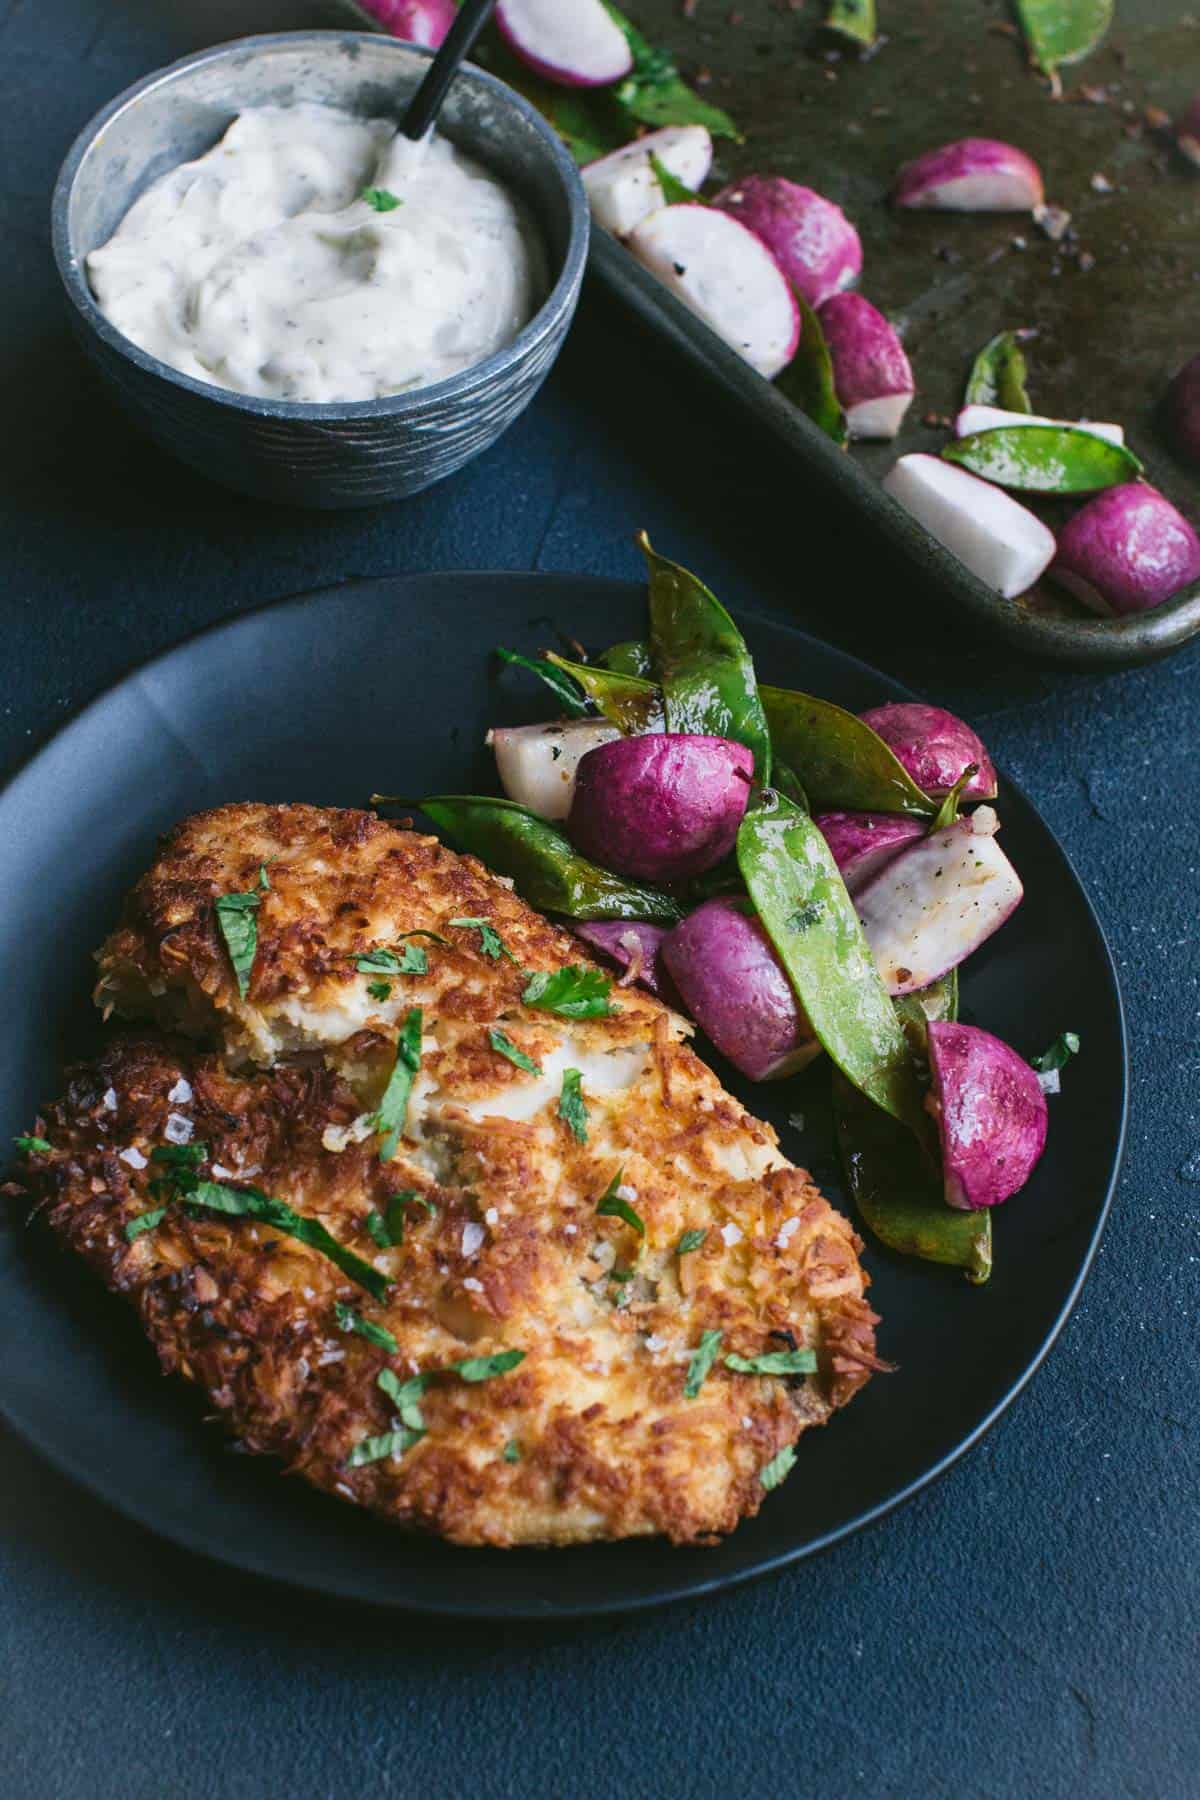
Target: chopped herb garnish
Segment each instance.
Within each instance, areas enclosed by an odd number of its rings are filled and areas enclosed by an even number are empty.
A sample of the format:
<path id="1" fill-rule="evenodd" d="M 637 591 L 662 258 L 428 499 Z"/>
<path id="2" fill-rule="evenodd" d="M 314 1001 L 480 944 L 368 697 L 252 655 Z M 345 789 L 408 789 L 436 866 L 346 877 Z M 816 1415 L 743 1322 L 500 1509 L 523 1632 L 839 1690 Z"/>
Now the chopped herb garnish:
<path id="1" fill-rule="evenodd" d="M 519 1365 L 525 1359 L 526 1351 L 514 1349 L 483 1357 L 468 1358 L 451 1365 L 451 1371 L 468 1383 L 477 1383 L 503 1374 Z"/>
<path id="2" fill-rule="evenodd" d="M 623 1285 L 634 1279 L 635 1269 L 622 1267 L 614 1265 L 609 1272 L 608 1280 L 614 1284 Z"/>
<path id="3" fill-rule="evenodd" d="M 394 1157 L 403 1131 L 411 1088 L 420 1065 L 423 1015 L 421 1008 L 411 1008 L 407 1013 L 398 1038 L 395 1063 L 374 1121 L 375 1128 L 382 1136 L 380 1159 L 387 1162 Z"/>
<path id="4" fill-rule="evenodd" d="M 18 1150 L 27 1155 L 46 1153 L 52 1151 L 52 1145 L 45 1139 L 39 1136 L 17 1136 L 14 1141 Z"/>
<path id="5" fill-rule="evenodd" d="M 158 1146 L 151 1151 L 151 1161 L 160 1162 L 177 1169 L 195 1170 L 207 1159 L 209 1152 L 207 1144 L 199 1140 L 185 1145 L 166 1144 Z"/>
<path id="6" fill-rule="evenodd" d="M 387 1328 L 367 1319 L 343 1302 L 337 1300 L 334 1311 L 339 1327 L 344 1331 L 355 1333 L 392 1354 L 398 1350 L 397 1340 Z"/>
<path id="7" fill-rule="evenodd" d="M 367 187 L 361 192 L 360 199 L 378 213 L 387 213 L 397 209 L 403 204 L 403 200 L 388 189 L 377 187 Z"/>
<path id="8" fill-rule="evenodd" d="M 795 1446 L 788 1445 L 779 1451 L 759 1472 L 759 1479 L 764 1489 L 770 1491 L 782 1482 L 795 1464 L 796 1458 Z"/>
<path id="9" fill-rule="evenodd" d="M 395 974 L 411 974 L 422 975 L 428 973 L 428 960 L 426 952 L 418 945 L 406 942 L 400 954 L 386 948 L 378 948 L 355 956 L 355 968 L 362 973 Z"/>
<path id="10" fill-rule="evenodd" d="M 211 1181 L 192 1182 L 190 1178 L 178 1196 L 188 1204 L 232 1216 L 246 1216 L 266 1224 L 322 1253 L 348 1276 L 378 1299 L 383 1297 L 389 1285 L 389 1278 L 339 1243 L 319 1221 L 298 1214 L 288 1205 L 253 1188 L 236 1189 Z"/>
<path id="11" fill-rule="evenodd" d="M 612 1010 L 608 998 L 613 981 L 599 969 L 569 965 L 553 972 L 539 971 L 532 974 L 521 996 L 524 1005 L 575 1019 L 608 1016 Z"/>
<path id="12" fill-rule="evenodd" d="M 423 1433 L 402 1427 L 384 1434 L 364 1439 L 353 1448 L 346 1460 L 346 1466 L 352 1468 L 372 1463 L 386 1458 L 403 1456 L 421 1437 Z"/>
<path id="13" fill-rule="evenodd" d="M 229 893 L 218 897 L 215 902 L 216 917 L 230 956 L 240 997 L 246 997 L 257 946 L 257 915 L 262 895 L 270 886 L 265 865 L 260 865 L 258 884 L 253 891 Z"/>
<path id="14" fill-rule="evenodd" d="M 517 1067 L 527 1072 L 537 1075 L 542 1073 L 541 1067 L 515 1044 L 502 1030 L 493 1027 L 489 1032 L 489 1042 L 493 1050 L 505 1057 Z"/>
<path id="15" fill-rule="evenodd" d="M 377 1375 L 376 1384 L 393 1403 L 402 1423 L 411 1430 L 420 1432 L 426 1429 L 419 1402 L 433 1378 L 432 1374 L 419 1374 L 404 1381 L 400 1380 L 392 1370 L 385 1368 Z"/>
<path id="16" fill-rule="evenodd" d="M 1061 1034 L 1057 1040 L 1040 1056 L 1033 1058 L 1032 1065 L 1034 1069 L 1042 1073 L 1054 1070 L 1061 1070 L 1073 1055 L 1078 1054 L 1080 1047 L 1080 1038 L 1078 1034 L 1068 1031 Z"/>
<path id="17" fill-rule="evenodd" d="M 582 1075 L 579 1069 L 569 1068 L 564 1071 L 557 1115 L 565 1121 L 578 1143 L 585 1144 L 588 1140 L 588 1115 L 581 1088 Z"/>
<path id="18" fill-rule="evenodd" d="M 381 979 L 372 981 L 368 984 L 368 992 L 371 998 L 381 1002 L 390 998 L 392 990 L 390 982 Z"/>
<path id="19" fill-rule="evenodd" d="M 132 1243 L 141 1235 L 160 1224 L 167 1210 L 166 1206 L 160 1206 L 143 1213 L 128 1221 L 125 1227 L 125 1235 L 128 1242 Z"/>
<path id="20" fill-rule="evenodd" d="M 394 1241 L 386 1221 L 380 1212 L 374 1209 L 368 1213 L 364 1222 L 367 1232 L 381 1249 L 389 1249 L 393 1247 Z"/>
<path id="21" fill-rule="evenodd" d="M 703 1332 L 698 1346 L 689 1361 L 684 1390 L 685 1396 L 690 1399 L 696 1398 L 704 1381 L 715 1363 L 723 1336 L 722 1329 L 711 1329 Z"/>
<path id="22" fill-rule="evenodd" d="M 614 1176 L 597 1206 L 597 1215 L 620 1218 L 641 1236 L 645 1236 L 645 1223 L 627 1200 L 619 1196 L 618 1191 L 622 1184 L 623 1170 L 618 1170 Z"/>
<path id="23" fill-rule="evenodd" d="M 815 1372 L 817 1367 L 816 1353 L 810 1349 L 796 1349 L 786 1351 L 770 1352 L 747 1358 L 732 1354 L 726 1356 L 724 1360 L 727 1367 L 740 1373 L 776 1376 Z"/>
<path id="24" fill-rule="evenodd" d="M 502 1456 L 506 1463 L 515 1463 L 521 1460 L 522 1452 L 518 1440 L 511 1439 L 505 1444 Z"/>
<path id="25" fill-rule="evenodd" d="M 477 929 L 480 934 L 480 947 L 482 954 L 493 960 L 499 960 L 502 956 L 513 962 L 518 960 L 508 948 L 500 935 L 487 919 L 476 917 L 459 917 L 449 921 L 450 926 Z"/>
<path id="26" fill-rule="evenodd" d="M 677 1255 L 682 1256 L 701 1248 L 707 1236 L 707 1229 L 689 1229 L 682 1234 L 677 1246 Z"/>
<path id="27" fill-rule="evenodd" d="M 804 931 L 809 929 L 821 918 L 822 908 L 819 902 L 813 901 L 807 903 L 796 910 L 786 921 L 789 928 L 798 931 Z"/>

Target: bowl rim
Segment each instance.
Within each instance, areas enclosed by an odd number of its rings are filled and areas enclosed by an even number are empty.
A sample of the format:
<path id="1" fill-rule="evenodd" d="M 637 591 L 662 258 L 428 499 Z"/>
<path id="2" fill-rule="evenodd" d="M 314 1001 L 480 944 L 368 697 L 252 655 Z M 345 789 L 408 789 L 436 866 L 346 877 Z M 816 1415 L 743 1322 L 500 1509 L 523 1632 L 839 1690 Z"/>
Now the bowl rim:
<path id="1" fill-rule="evenodd" d="M 58 173 L 51 202 L 51 241 L 58 274 L 78 316 L 99 339 L 139 369 L 213 405 L 267 419 L 314 424 L 423 414 L 488 387 L 548 337 L 574 302 L 586 264 L 590 231 L 590 213 L 577 166 L 562 142 L 538 111 L 513 88 L 471 62 L 465 63 L 459 74 L 487 89 L 529 123 L 546 146 L 568 199 L 569 233 L 559 274 L 533 317 L 509 343 L 482 360 L 436 383 L 362 401 L 289 401 L 249 395 L 193 378 L 140 348 L 106 318 L 91 291 L 82 258 L 72 251 L 69 224 L 70 203 L 82 164 L 103 131 L 120 115 L 158 88 L 171 86 L 181 75 L 203 65 L 281 46 L 382 45 L 431 61 L 433 50 L 376 32 L 329 29 L 260 34 L 232 40 L 190 54 L 151 72 L 122 91 L 91 117 L 75 137 Z"/>

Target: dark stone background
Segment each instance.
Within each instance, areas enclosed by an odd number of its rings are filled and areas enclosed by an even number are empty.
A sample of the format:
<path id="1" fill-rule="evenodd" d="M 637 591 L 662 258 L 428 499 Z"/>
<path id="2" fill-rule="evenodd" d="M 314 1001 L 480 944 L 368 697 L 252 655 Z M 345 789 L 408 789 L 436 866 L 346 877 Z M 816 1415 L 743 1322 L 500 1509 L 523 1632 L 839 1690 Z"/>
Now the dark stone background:
<path id="1" fill-rule="evenodd" d="M 15 1796 L 480 1795 L 724 1795 L 1171 1796 L 1197 1793 L 1196 1255 L 1200 1188 L 1197 908 L 1200 644 L 1158 667 L 1097 678 L 1037 669 L 974 640 L 848 519 L 832 513 L 593 293 L 547 390 L 505 441 L 456 480 L 404 506 L 356 515 L 305 515 L 245 502 L 182 472 L 132 434 L 91 381 L 68 335 L 46 240 L 47 194 L 69 141 L 95 108 L 138 75 L 203 42 L 320 17 L 306 2 L 151 6 L 147 0 L 12 0 L 0 9 L 0 390 L 4 411 L 0 528 L 5 588 L 0 760 L 11 769 L 85 700 L 136 662 L 204 624 L 274 597 L 362 574 L 438 568 L 552 568 L 637 576 L 632 528 L 699 568 L 728 601 L 797 621 L 971 716 L 1062 837 L 1111 934 L 1130 1017 L 1135 1082 L 1129 1153 L 1112 1223 L 1086 1294 L 1046 1368 L 979 1449 L 899 1515 L 807 1566 L 693 1607 L 592 1629 L 454 1628 L 315 1605 L 198 1563 L 122 1522 L 0 1435 L 4 1661 L 0 1791 Z"/>

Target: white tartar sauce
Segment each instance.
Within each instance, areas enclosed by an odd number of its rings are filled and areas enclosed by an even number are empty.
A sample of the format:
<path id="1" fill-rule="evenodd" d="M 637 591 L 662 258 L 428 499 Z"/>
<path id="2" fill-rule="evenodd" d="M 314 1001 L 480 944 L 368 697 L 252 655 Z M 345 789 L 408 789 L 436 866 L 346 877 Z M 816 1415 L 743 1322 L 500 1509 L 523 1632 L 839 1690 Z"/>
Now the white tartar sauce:
<path id="1" fill-rule="evenodd" d="M 479 164 L 434 133 L 417 144 L 398 135 L 390 121 L 361 119 L 320 104 L 250 109 L 236 119 L 212 151 L 158 179 L 133 205 L 110 240 L 86 259 L 91 286 L 104 315 L 134 344 L 191 377 L 248 395 L 304 402 L 357 402 L 427 385 L 473 365 L 512 341 L 540 304 L 547 283 L 540 240 L 522 204 Z"/>

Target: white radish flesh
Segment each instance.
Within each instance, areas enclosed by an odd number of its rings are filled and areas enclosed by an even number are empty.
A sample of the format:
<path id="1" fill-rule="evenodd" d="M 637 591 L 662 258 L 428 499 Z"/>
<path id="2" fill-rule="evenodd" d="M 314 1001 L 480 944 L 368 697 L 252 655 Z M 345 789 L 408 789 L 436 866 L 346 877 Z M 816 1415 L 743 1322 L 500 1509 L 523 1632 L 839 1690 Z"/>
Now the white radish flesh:
<path id="1" fill-rule="evenodd" d="M 632 55 L 624 33 L 599 0 L 498 0 L 495 15 L 497 28 L 515 54 L 538 74 L 558 85 L 587 87 L 608 85 L 621 79 L 632 69 Z"/>
<path id="2" fill-rule="evenodd" d="M 500 781 L 508 797 L 548 820 L 565 820 L 574 796 L 576 772 L 581 758 L 591 750 L 622 736 L 618 728 L 603 720 L 582 719 L 568 722 L 543 723 L 513 728 L 497 728 L 488 734 L 488 742 L 494 752 Z"/>
<path id="3" fill-rule="evenodd" d="M 1008 599 L 1026 591 L 1046 569 L 1055 553 L 1054 535 L 1035 515 L 998 488 L 932 455 L 917 453 L 900 458 L 882 483 L 891 496 L 982 581 Z"/>
<path id="4" fill-rule="evenodd" d="M 1125 430 L 1120 424 L 1089 421 L 1065 421 L 1033 414 L 1021 413 L 979 404 L 969 404 L 961 409 L 955 418 L 954 427 L 956 438 L 962 438 L 981 431 L 1013 426 L 1055 426 L 1083 431 L 1119 446 L 1125 445 Z"/>
<path id="5" fill-rule="evenodd" d="M 581 173 L 594 221 L 618 237 L 626 237 L 646 216 L 664 206 L 665 198 L 651 159 L 657 160 L 666 170 L 692 192 L 697 192 L 707 177 L 712 161 L 712 139 L 704 126 L 678 126 L 655 131 L 584 167 Z"/>
<path id="6" fill-rule="evenodd" d="M 999 140 L 969 137 L 928 151 L 902 169 L 892 198 L 898 207 L 962 211 L 1030 211 L 1044 201 L 1043 181 L 1038 167 L 1023 151 Z"/>
<path id="7" fill-rule="evenodd" d="M 895 436 L 913 398 L 914 384 L 910 363 L 893 325 L 861 294 L 835 294 L 819 308 L 819 317 L 832 360 L 835 391 L 845 413 L 847 428 L 851 439 L 887 439 Z"/>
<path id="8" fill-rule="evenodd" d="M 768 380 L 785 367 L 795 352 L 800 337 L 800 315 L 788 283 L 774 257 L 754 234 L 724 213 L 703 206 L 682 204 L 665 207 L 641 221 L 628 240 L 630 251 L 686 305 Z"/>
<path id="9" fill-rule="evenodd" d="M 986 806 L 904 850 L 856 897 L 855 905 L 884 984 L 893 995 L 922 989 L 962 962 L 1006 920 L 1023 897 L 1021 881 L 995 839 L 996 815 Z"/>

